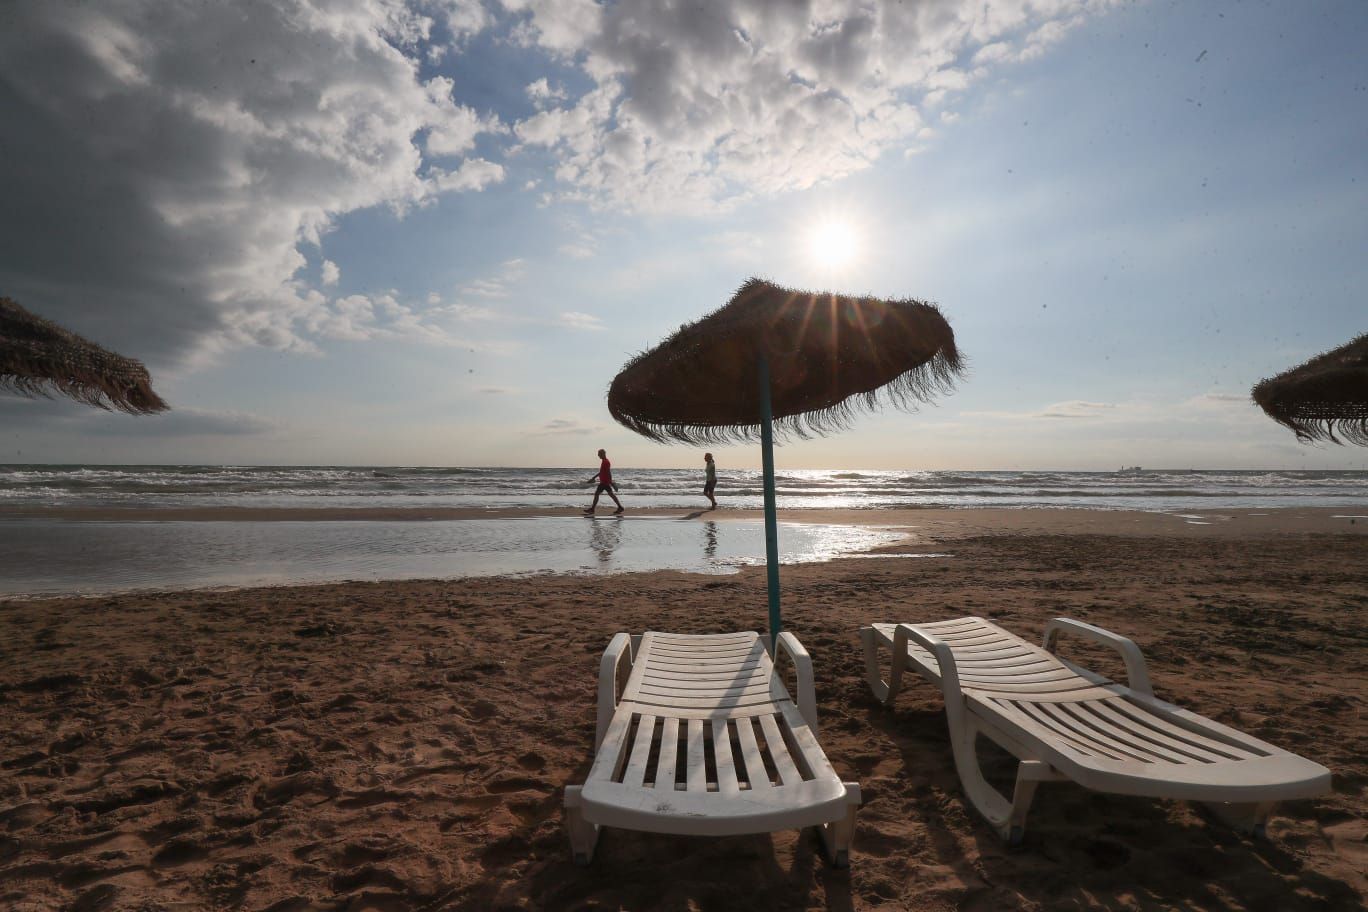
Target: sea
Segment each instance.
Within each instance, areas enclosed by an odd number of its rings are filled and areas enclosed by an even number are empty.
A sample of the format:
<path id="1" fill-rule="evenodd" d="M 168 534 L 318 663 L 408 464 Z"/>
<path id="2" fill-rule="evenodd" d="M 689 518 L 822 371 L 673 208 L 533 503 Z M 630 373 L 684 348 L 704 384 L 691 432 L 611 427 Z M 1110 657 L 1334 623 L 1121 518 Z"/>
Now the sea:
<path id="1" fill-rule="evenodd" d="M 562 507 L 585 503 L 596 468 L 508 468 L 189 466 L 4 465 L 0 467 L 0 513 L 8 507 L 404 507 L 501 508 Z M 1117 472 L 846 470 L 784 470 L 775 475 L 780 507 L 858 509 L 925 507 L 1088 508 L 1156 511 L 1368 506 L 1368 471 L 1207 471 L 1134 468 Z M 638 469 L 615 465 L 614 476 L 625 504 L 637 507 L 687 508 L 702 505 L 703 469 Z M 755 509 L 762 503 L 760 472 L 719 466 L 717 495 L 726 506 Z"/>
<path id="2" fill-rule="evenodd" d="M 606 498 L 595 517 L 536 514 L 536 508 L 580 507 L 589 501 L 592 468 L 515 468 L 0 465 L 0 598 L 106 594 L 131 591 L 499 575 L 598 574 L 665 569 L 722 575 L 765 561 L 763 522 L 703 513 L 702 469 L 613 469 L 627 514 L 615 517 Z M 996 472 L 877 470 L 786 470 L 775 475 L 779 507 L 859 510 L 867 519 L 855 525 L 780 521 L 779 561 L 789 564 L 861 555 L 903 537 L 880 520 L 880 510 L 915 507 L 1076 508 L 1167 512 L 1183 516 L 1227 509 L 1330 507 L 1368 518 L 1368 472 L 1131 470 L 1115 472 Z M 333 507 L 506 509 L 532 508 L 521 518 L 242 521 L 169 520 L 164 508 L 305 508 Z M 762 498 L 758 471 L 719 468 L 717 495 L 721 506 L 758 509 Z M 80 508 L 121 508 L 118 521 L 78 519 Z M 900 553 L 906 559 L 947 560 L 952 553 Z M 678 515 L 633 515 L 638 508 L 678 510 Z M 143 508 L 161 508 L 143 520 L 136 513 Z"/>

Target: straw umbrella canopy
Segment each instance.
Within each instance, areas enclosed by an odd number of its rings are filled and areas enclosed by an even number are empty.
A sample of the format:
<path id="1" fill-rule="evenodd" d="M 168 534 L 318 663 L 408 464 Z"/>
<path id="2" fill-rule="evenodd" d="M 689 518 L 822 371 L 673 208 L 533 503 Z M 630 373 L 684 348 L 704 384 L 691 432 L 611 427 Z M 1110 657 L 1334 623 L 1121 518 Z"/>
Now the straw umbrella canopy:
<path id="1" fill-rule="evenodd" d="M 1340 443 L 1337 434 L 1355 444 L 1368 446 L 1368 334 L 1364 334 L 1344 345 L 1314 358 L 1273 378 L 1263 380 L 1252 389 L 1252 398 L 1271 418 L 1289 428 L 1303 441 L 1324 440 Z"/>
<path id="2" fill-rule="evenodd" d="M 169 406 L 152 390 L 150 374 L 140 362 L 112 353 L 57 325 L 30 312 L 9 298 L 0 297 L 0 387 L 25 396 L 45 396 L 55 391 L 81 402 L 104 409 L 115 409 L 132 414 L 148 414 L 167 410 Z"/>
<path id="3" fill-rule="evenodd" d="M 752 278 L 720 309 L 694 323 L 685 325 L 654 348 L 630 360 L 613 380 L 608 393 L 608 410 L 619 423 L 655 441 L 700 444 L 760 440 L 762 446 L 771 637 L 777 637 L 781 629 L 773 459 L 774 425 L 782 436 L 809 437 L 845 429 L 860 410 L 875 410 L 883 400 L 908 410 L 949 389 L 964 367 L 950 326 L 935 306 L 916 300 L 889 300 L 793 290 Z"/>

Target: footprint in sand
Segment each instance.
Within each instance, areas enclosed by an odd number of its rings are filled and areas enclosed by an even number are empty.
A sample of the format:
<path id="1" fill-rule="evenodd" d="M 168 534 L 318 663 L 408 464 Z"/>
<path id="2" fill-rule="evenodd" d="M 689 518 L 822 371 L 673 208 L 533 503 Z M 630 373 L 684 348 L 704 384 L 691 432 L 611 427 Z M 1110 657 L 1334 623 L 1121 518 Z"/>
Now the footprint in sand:
<path id="1" fill-rule="evenodd" d="M 198 840 L 193 838 L 186 837 L 170 839 L 152 858 L 152 865 L 160 867 L 169 867 L 181 865 L 194 861 L 202 859 L 208 855 L 208 849 Z"/>
<path id="2" fill-rule="evenodd" d="M 475 721 L 483 721 L 499 714 L 500 710 L 493 702 L 486 700 L 477 700 L 468 706 L 466 710 L 466 715 L 471 719 Z"/>
<path id="3" fill-rule="evenodd" d="M 529 790 L 542 791 L 550 790 L 551 786 L 541 780 L 526 777 L 514 776 L 506 776 L 489 781 L 485 785 L 485 790 L 491 794 L 507 794 Z"/>
<path id="4" fill-rule="evenodd" d="M 333 854 L 339 867 L 351 868 L 384 860 L 393 854 L 393 849 L 382 840 L 375 839 L 362 842 L 347 843 Z"/>

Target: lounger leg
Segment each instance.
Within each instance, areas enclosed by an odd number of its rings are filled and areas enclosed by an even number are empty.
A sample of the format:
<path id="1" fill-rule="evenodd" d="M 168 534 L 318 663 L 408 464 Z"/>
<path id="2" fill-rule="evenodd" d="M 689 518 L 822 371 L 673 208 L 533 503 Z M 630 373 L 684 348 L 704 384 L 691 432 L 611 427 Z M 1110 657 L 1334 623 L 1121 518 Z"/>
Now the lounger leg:
<path id="1" fill-rule="evenodd" d="M 876 699 L 883 705 L 890 705 L 900 689 L 902 666 L 906 657 L 899 657 L 895 649 L 891 657 L 890 681 L 886 684 L 882 679 L 878 653 L 879 649 L 876 631 L 871 627 L 863 627 L 859 632 L 864 654 L 866 667 L 866 679 Z"/>
<path id="2" fill-rule="evenodd" d="M 1011 846 L 1019 846 L 1024 836 L 1026 818 L 1033 800 L 1036 789 L 1041 782 L 1064 779 L 1046 763 L 1033 760 L 1023 760 L 1019 762 L 1010 818 L 1006 838 Z"/>
<path id="3" fill-rule="evenodd" d="M 861 803 L 861 794 L 859 784 L 845 781 L 847 807 L 846 815 L 840 820 L 818 826 L 818 831 L 830 862 L 834 867 L 846 869 L 849 865 L 849 854 L 853 839 L 856 813 Z"/>
<path id="4" fill-rule="evenodd" d="M 1275 802 L 1243 803 L 1230 803 L 1204 802 L 1203 804 L 1210 813 L 1223 823 L 1240 832 L 1262 839 L 1265 835 L 1266 824 L 1275 806 Z"/>
<path id="5" fill-rule="evenodd" d="M 983 778 L 976 751 L 976 741 L 979 733 L 972 721 L 966 719 L 961 724 L 951 724 L 951 739 L 956 767 L 968 800 L 1002 838 L 1012 845 L 1019 845 L 1024 835 L 1026 818 L 1039 783 L 1063 778 L 1046 763 L 1035 760 L 1020 760 L 1013 797 L 1010 802 Z"/>
<path id="6" fill-rule="evenodd" d="M 581 796 L 582 786 L 567 786 L 564 801 L 565 820 L 571 844 L 575 865 L 586 866 L 592 861 L 601 827 L 587 821 L 582 816 Z"/>

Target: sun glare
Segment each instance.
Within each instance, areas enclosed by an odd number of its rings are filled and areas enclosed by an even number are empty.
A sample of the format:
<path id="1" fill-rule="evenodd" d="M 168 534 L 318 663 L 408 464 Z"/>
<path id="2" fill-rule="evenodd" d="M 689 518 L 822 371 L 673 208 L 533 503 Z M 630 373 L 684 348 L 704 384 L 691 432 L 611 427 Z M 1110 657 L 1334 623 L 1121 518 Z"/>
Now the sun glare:
<path id="1" fill-rule="evenodd" d="M 853 226 L 849 222 L 842 220 L 829 219 L 816 223 L 809 232 L 807 240 L 808 252 L 817 266 L 827 270 L 836 270 L 849 266 L 857 259 L 859 252 L 859 238 Z"/>

